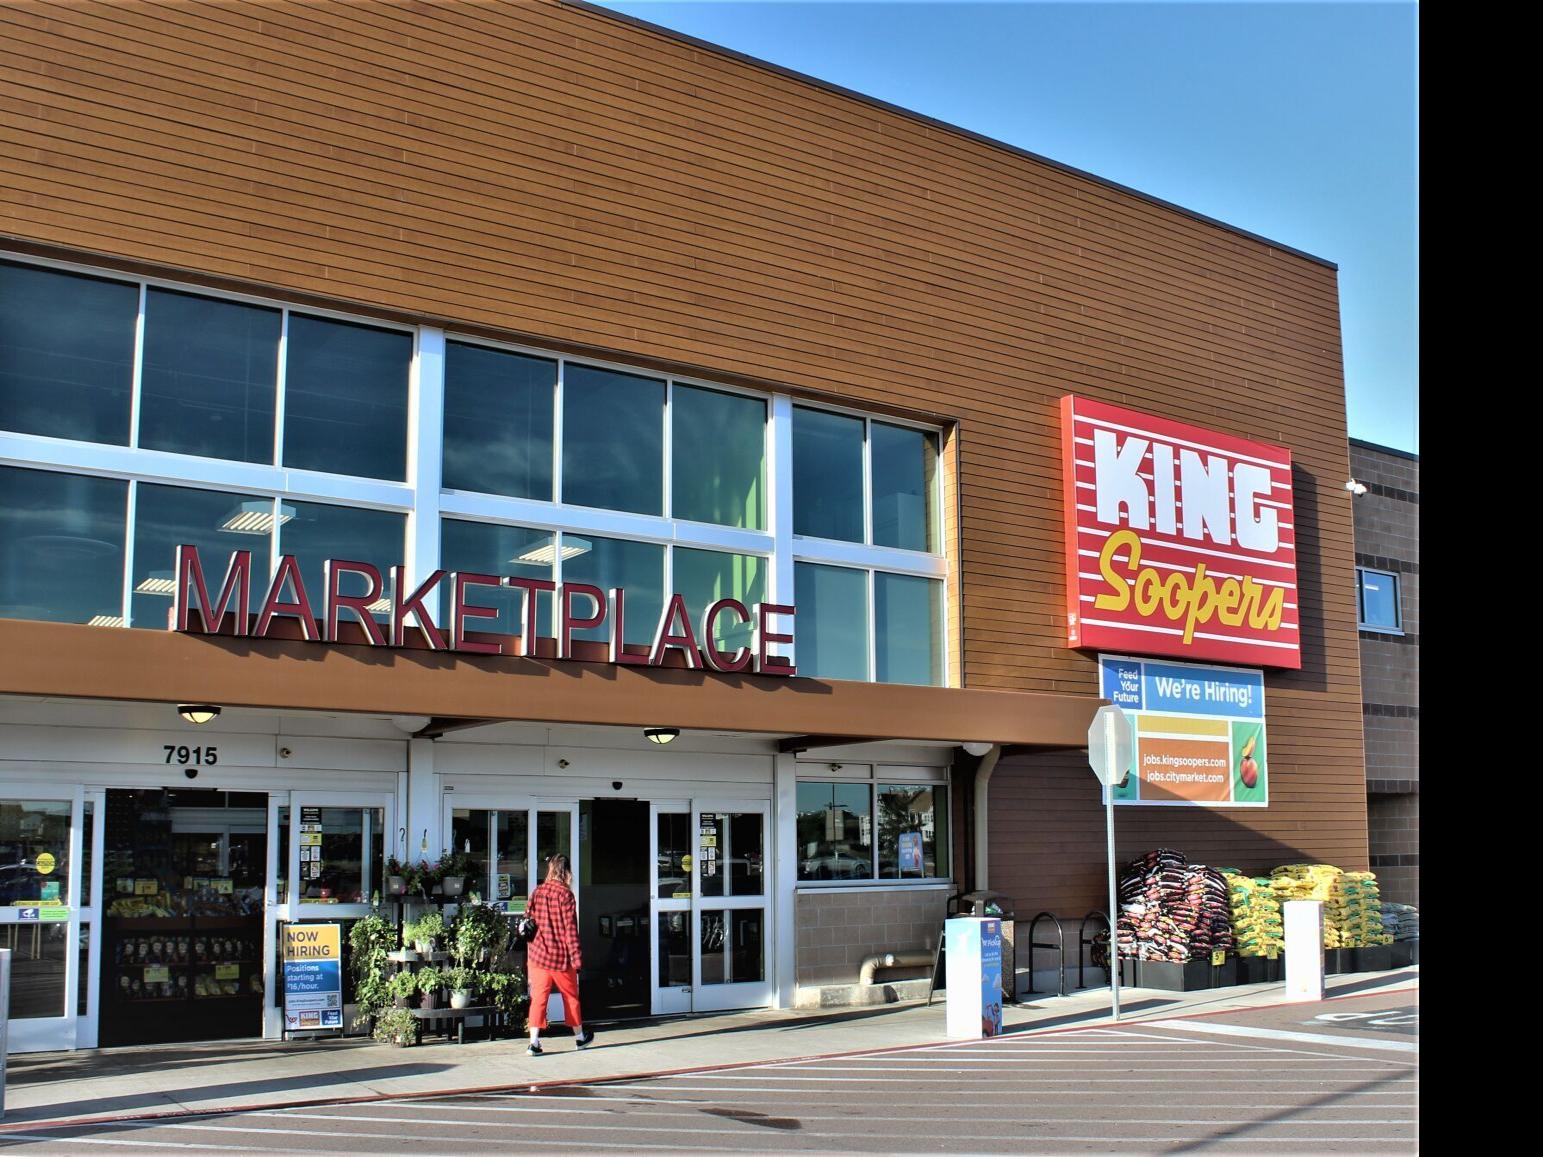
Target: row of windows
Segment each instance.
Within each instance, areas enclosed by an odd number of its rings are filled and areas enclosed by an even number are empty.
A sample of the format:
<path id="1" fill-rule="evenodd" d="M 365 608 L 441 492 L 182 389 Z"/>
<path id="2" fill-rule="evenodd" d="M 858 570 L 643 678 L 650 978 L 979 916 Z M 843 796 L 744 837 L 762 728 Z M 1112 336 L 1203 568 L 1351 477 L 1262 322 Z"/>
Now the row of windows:
<path id="1" fill-rule="evenodd" d="M 0 427 L 14 432 L 390 481 L 405 480 L 414 338 L 409 332 L 316 316 L 308 313 L 0 261 Z M 589 365 L 452 341 L 446 344 L 443 371 L 442 486 L 453 490 L 656 516 L 751 530 L 767 529 L 767 399 Z M 941 549 L 937 513 L 939 443 L 937 433 L 799 406 L 793 416 L 793 532 L 797 535 L 936 553 Z"/>
<path id="2" fill-rule="evenodd" d="M 166 628 L 173 590 L 173 556 L 178 543 L 197 546 L 210 569 L 219 569 L 233 548 L 252 550 L 254 584 L 263 582 L 278 555 L 295 555 L 314 601 L 323 588 L 322 565 L 326 558 L 345 558 L 387 568 L 404 561 L 405 514 L 14 467 L 0 467 L 0 617 Z M 768 561 L 766 557 L 445 518 L 439 526 L 442 568 L 627 589 L 626 642 L 648 644 L 668 592 L 680 592 L 696 612 L 727 596 L 751 605 L 766 598 Z M 942 584 L 936 580 L 859 568 L 800 563 L 795 566 L 797 660 L 801 674 L 819 677 L 924 684 L 943 684 Z M 521 633 L 519 592 L 474 587 L 469 601 L 500 611 L 487 628 L 512 635 Z M 720 618 L 717 645 L 725 651 L 749 644 L 749 625 Z M 552 635 L 552 596 L 538 597 L 539 633 Z M 345 571 L 343 594 L 365 595 L 362 577 Z M 588 630 L 575 636 L 604 641 L 604 630 Z M 259 606 L 265 590 L 254 589 L 251 606 Z"/>

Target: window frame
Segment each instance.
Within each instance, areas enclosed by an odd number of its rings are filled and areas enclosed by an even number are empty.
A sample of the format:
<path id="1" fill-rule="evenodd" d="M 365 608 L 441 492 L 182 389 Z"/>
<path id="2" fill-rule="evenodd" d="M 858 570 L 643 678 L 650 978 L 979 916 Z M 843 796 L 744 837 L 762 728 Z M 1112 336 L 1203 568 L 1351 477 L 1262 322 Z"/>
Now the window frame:
<path id="1" fill-rule="evenodd" d="M 868 879 L 836 880 L 803 879 L 799 874 L 802 856 L 796 856 L 793 868 L 795 890 L 817 891 L 883 889 L 933 889 L 953 886 L 955 862 L 955 831 L 951 775 L 947 767 L 879 764 L 820 764 L 800 761 L 796 768 L 795 787 L 807 783 L 852 785 L 867 787 L 873 827 L 870 858 L 871 875 Z M 880 848 L 877 826 L 879 812 L 878 795 L 880 787 L 943 788 L 947 816 L 947 851 L 948 875 L 908 878 L 879 876 Z M 795 809 L 794 822 L 796 828 L 797 814 Z"/>
<path id="2" fill-rule="evenodd" d="M 1402 588 L 1401 577 L 1397 572 L 1368 567 L 1356 566 L 1357 581 L 1356 596 L 1357 624 L 1358 630 L 1390 635 L 1404 636 L 1402 606 Z M 1375 576 L 1391 581 L 1395 622 L 1392 626 L 1368 622 L 1365 616 L 1365 581 L 1367 576 Z"/>
<path id="3" fill-rule="evenodd" d="M 691 375 L 674 374 L 601 357 L 571 357 L 551 348 L 490 338 L 460 328 L 410 324 L 369 314 L 289 302 L 273 296 L 228 290 L 6 250 L 0 257 L 22 264 L 139 287 L 129 445 L 59 439 L 0 430 L 0 459 L 25 468 L 117 478 L 129 483 L 122 613 L 126 626 L 131 598 L 134 515 L 138 482 L 218 491 L 276 502 L 302 501 L 404 514 L 407 520 L 402 562 L 417 583 L 439 566 L 442 517 L 760 557 L 766 561 L 766 601 L 797 605 L 793 574 L 796 561 L 866 570 L 870 650 L 867 682 L 876 676 L 875 571 L 941 581 L 942 687 L 957 685 L 950 614 L 950 565 L 958 530 L 950 531 L 943 501 L 948 426 Z M 275 393 L 272 463 L 249 463 L 144 449 L 138 446 L 145 304 L 151 288 L 280 310 L 281 332 Z M 405 480 L 393 481 L 282 467 L 290 313 L 411 334 Z M 556 361 L 558 369 L 552 432 L 554 501 L 521 499 L 442 487 L 445 347 L 451 341 Z M 563 379 L 568 363 L 656 378 L 665 382 L 660 470 L 664 515 L 647 515 L 572 505 L 561 500 Z M 676 385 L 757 399 L 765 405 L 763 456 L 764 529 L 756 530 L 676 519 L 673 513 L 673 405 Z M 864 543 L 804 537 L 792 534 L 792 420 L 794 404 L 864 421 Z M 872 546 L 872 424 L 877 422 L 935 436 L 941 461 L 931 495 L 938 524 L 938 552 Z M 665 550 L 665 591 L 674 590 L 674 551 Z M 796 644 L 781 651 L 796 661 Z M 269 565 L 277 565 L 276 542 Z"/>

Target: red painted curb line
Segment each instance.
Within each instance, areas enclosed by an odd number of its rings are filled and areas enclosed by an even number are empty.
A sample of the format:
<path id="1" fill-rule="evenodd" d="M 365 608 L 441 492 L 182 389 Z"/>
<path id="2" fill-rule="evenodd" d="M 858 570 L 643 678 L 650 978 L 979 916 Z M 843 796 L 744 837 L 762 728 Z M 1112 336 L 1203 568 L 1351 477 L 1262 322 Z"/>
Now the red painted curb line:
<path id="1" fill-rule="evenodd" d="M 520 1091 L 539 1091 L 578 1086 L 595 1086 L 748 1068 L 788 1065 L 802 1062 L 888 1054 L 981 1043 L 977 1041 L 951 1042 L 947 1040 L 764 1060 L 746 1061 L 599 1077 L 579 1077 L 557 1080 L 343 1097 L 318 1098 L 201 1109 L 181 1109 L 80 1118 L 46 1119 L 30 1122 L 0 1122 L 0 1135 L 31 1130 L 56 1130 L 102 1124 L 228 1115 L 322 1106 L 363 1104 Z M 1315 1002 L 1281 1002 L 1244 1008 L 1150 1018 L 1145 1020 L 1071 1025 L 1038 1030 L 1028 1029 L 994 1038 L 999 1040 L 1086 1031 L 1091 1028 L 1126 1027 L 1249 1012 Z M 1324 1001 L 1373 997 L 1419 991 L 1418 986 L 1326 997 Z"/>

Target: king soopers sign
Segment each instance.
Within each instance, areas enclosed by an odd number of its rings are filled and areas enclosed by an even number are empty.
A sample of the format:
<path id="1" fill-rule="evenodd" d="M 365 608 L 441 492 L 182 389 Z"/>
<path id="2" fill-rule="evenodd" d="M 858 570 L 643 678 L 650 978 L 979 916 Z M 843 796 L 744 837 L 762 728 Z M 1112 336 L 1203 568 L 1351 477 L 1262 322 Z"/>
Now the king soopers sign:
<path id="1" fill-rule="evenodd" d="M 319 617 L 294 555 L 282 555 L 253 624 L 250 617 L 251 551 L 232 551 L 217 598 L 212 600 L 197 547 L 181 545 L 176 548 L 173 628 L 180 632 L 217 634 L 227 614 L 233 612 L 237 636 L 268 637 L 277 618 L 295 618 L 305 639 L 315 642 L 340 642 L 340 624 L 345 616 L 357 624 L 369 646 L 406 646 L 408 618 L 414 620 L 427 648 L 482 654 L 536 655 L 538 593 L 552 596 L 556 628 L 555 658 L 576 659 L 575 631 L 608 628 L 609 661 L 619 665 L 664 666 L 667 654 L 678 650 L 688 668 L 794 677 L 797 667 L 770 648 L 793 642 L 792 632 L 775 630 L 774 619 L 794 617 L 793 606 L 760 602 L 752 608 L 733 598 L 716 599 L 694 622 L 682 594 L 671 594 L 658 620 L 646 655 L 624 648 L 626 625 L 626 590 L 488 574 L 436 570 L 415 588 L 409 585 L 404 565 L 390 567 L 389 598 L 382 598 L 388 583 L 378 567 L 358 561 L 326 560 Z M 500 612 L 467 600 L 478 587 L 522 591 L 522 630 L 516 644 L 497 635 L 470 636 Z M 722 621 L 732 626 L 751 627 L 751 644 L 731 651 L 719 650 L 714 641 Z M 442 582 L 450 595 L 450 613 L 443 627 L 429 608 Z M 343 575 L 361 577 L 368 588 L 365 594 L 343 594 Z M 373 615 L 377 609 L 388 617 L 384 627 Z"/>
<path id="2" fill-rule="evenodd" d="M 1069 646 L 1287 668 L 1301 667 L 1291 457 L 1287 449 L 1227 435 L 1068 395 L 1061 402 L 1067 581 L 1067 625 Z"/>

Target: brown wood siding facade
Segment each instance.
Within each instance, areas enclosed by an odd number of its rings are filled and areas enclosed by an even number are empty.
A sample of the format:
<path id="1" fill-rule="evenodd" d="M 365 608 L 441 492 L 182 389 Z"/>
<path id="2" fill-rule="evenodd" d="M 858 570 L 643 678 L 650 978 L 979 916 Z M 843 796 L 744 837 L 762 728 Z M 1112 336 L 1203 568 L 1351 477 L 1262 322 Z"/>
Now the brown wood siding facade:
<path id="1" fill-rule="evenodd" d="M 0 245 L 230 285 L 694 374 L 934 418 L 946 428 L 945 524 L 952 536 L 951 648 L 969 688 L 1094 693 L 1093 660 L 1064 648 L 1057 399 L 1068 391 L 1291 448 L 1295 463 L 1304 667 L 1267 676 L 1272 778 L 1268 810 L 1122 809 L 1122 852 L 1166 843 L 1199 858 L 1253 868 L 1305 856 L 1363 869 L 1367 850 L 1349 478 L 1336 274 L 1328 265 L 972 137 L 621 20 L 547 0 L 518 3 L 18 3 L 0 2 Z M 1091 776 L 1060 756 L 1006 762 L 993 779 L 993 883 L 1032 907 L 1091 908 L 1086 854 L 1103 846 Z"/>

